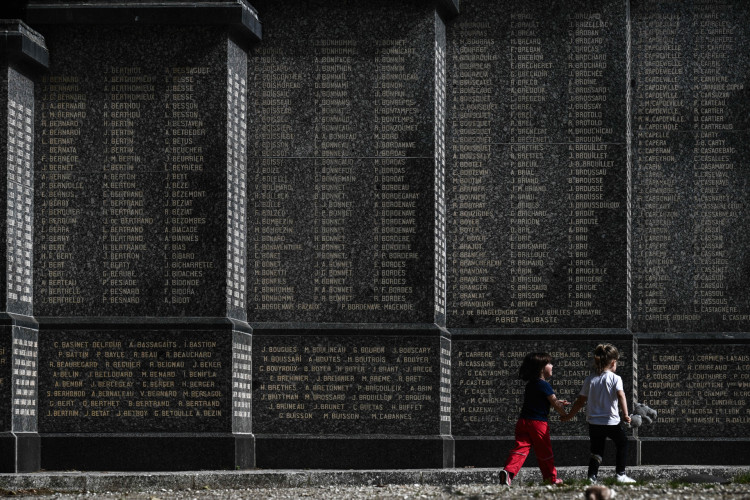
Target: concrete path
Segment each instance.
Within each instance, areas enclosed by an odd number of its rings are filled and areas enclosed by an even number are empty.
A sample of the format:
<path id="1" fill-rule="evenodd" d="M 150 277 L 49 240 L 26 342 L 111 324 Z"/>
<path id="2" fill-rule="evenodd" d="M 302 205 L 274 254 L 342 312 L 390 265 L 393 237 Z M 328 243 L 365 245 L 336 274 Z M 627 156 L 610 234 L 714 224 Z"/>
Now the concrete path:
<path id="1" fill-rule="evenodd" d="M 498 485 L 498 469 L 461 468 L 454 469 L 400 470 L 265 470 L 231 471 L 157 472 L 84 472 L 80 471 L 24 473 L 20 474 L 0 474 L 0 490 L 7 492 L 41 491 L 67 493 L 141 492 L 214 490 L 228 490 L 331 487 L 377 487 L 405 485 L 417 486 Z M 730 480 L 740 475 L 750 475 L 750 467 L 716 466 L 638 466 L 628 468 L 628 474 L 636 479 L 656 483 L 663 483 L 701 475 Z M 514 486 L 541 482 L 541 476 L 538 468 L 524 467 L 514 482 Z M 586 467 L 559 467 L 558 476 L 567 481 L 584 480 L 586 472 Z M 600 478 L 604 479 L 614 474 L 613 467 L 601 467 Z"/>

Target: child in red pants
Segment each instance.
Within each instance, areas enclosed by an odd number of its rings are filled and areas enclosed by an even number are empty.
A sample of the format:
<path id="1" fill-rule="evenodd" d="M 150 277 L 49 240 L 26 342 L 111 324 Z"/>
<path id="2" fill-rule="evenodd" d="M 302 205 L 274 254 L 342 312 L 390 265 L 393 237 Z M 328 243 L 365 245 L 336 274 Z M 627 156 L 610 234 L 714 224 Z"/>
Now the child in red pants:
<path id="1" fill-rule="evenodd" d="M 546 353 L 530 353 L 525 357 L 519 370 L 519 378 L 527 382 L 522 409 L 515 428 L 515 438 L 516 442 L 507 459 L 504 468 L 500 473 L 501 484 L 510 486 L 511 481 L 522 467 L 532 445 L 535 451 L 544 481 L 556 485 L 560 485 L 564 482 L 557 478 L 557 472 L 555 468 L 548 424 L 548 417 L 551 406 L 562 416 L 567 416 L 563 406 L 571 404 L 564 400 L 557 400 L 554 392 L 547 380 L 551 378 L 553 365 L 551 356 Z"/>

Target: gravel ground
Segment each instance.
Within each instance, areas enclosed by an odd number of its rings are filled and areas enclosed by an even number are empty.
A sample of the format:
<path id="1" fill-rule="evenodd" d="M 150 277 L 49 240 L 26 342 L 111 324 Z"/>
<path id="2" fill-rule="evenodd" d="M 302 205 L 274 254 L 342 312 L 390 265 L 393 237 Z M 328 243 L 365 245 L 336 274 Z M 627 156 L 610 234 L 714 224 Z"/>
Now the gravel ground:
<path id="1" fill-rule="evenodd" d="M 578 484 L 559 487 L 544 486 L 537 484 L 517 484 L 510 488 L 497 485 L 478 484 L 447 486 L 409 485 L 361 486 L 335 486 L 303 488 L 258 488 L 238 490 L 196 490 L 174 491 L 167 490 L 135 493 L 102 493 L 62 494 L 58 493 L 36 494 L 29 492 L 19 492 L 24 498 L 55 499 L 68 500 L 93 498 L 107 500 L 123 499 L 134 500 L 244 499 L 443 499 L 481 500 L 494 498 L 513 499 L 583 499 L 586 485 Z M 612 486 L 617 500 L 626 499 L 654 500 L 663 498 L 696 500 L 703 499 L 750 499 L 750 484 L 709 484 L 675 485 L 653 483 L 648 485 L 625 486 Z"/>

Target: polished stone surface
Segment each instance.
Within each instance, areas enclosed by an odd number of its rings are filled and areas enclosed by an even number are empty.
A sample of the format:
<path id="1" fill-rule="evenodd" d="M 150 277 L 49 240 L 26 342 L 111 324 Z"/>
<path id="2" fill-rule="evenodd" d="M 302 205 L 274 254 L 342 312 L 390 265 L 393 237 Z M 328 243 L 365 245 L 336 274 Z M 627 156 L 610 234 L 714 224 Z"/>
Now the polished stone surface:
<path id="1" fill-rule="evenodd" d="M 254 4 L 263 20 L 266 37 L 249 55 L 249 158 L 248 213 L 255 217 L 248 241 L 250 263 L 248 313 L 254 322 L 431 323 L 445 311 L 435 291 L 436 231 L 444 222 L 435 219 L 443 172 L 435 166 L 435 67 L 442 26 L 429 2 L 353 2 L 340 9 L 327 2 L 258 2 Z"/>
<path id="2" fill-rule="evenodd" d="M 227 41 L 220 28 L 198 27 L 187 31 L 176 28 L 50 27 L 44 31 L 53 56 L 50 71 L 36 91 L 42 118 L 37 136 L 35 247 L 35 314 L 42 316 L 223 316 L 226 311 L 227 254 L 226 250 L 227 188 L 226 145 Z"/>
<path id="3" fill-rule="evenodd" d="M 750 67 L 747 48 L 750 41 L 750 8 L 744 1 L 727 1 L 704 3 L 642 2 L 633 0 L 631 10 L 632 34 L 632 116 L 633 138 L 632 226 L 633 332 L 744 332 L 750 327 L 750 301 L 746 292 L 746 283 L 749 273 L 747 218 L 747 165 L 750 160 L 748 78 Z"/>
<path id="4" fill-rule="evenodd" d="M 447 25 L 448 105 L 448 156 L 450 160 L 447 181 L 448 237 L 448 326 L 456 328 L 626 328 L 626 274 L 627 218 L 626 79 L 626 8 L 621 1 L 590 2 L 464 2 L 461 14 Z"/>

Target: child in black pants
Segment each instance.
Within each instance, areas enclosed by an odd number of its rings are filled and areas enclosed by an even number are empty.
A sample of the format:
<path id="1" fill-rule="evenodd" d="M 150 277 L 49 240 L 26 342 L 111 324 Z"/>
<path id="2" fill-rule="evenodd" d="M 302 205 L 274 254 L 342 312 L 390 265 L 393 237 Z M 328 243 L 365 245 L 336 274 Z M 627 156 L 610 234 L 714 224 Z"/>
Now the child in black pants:
<path id="1" fill-rule="evenodd" d="M 596 483 L 599 466 L 602 462 L 607 436 L 614 441 L 616 448 L 616 481 L 620 484 L 630 484 L 636 481 L 625 474 L 628 440 L 620 424 L 619 408 L 623 414 L 622 420 L 629 423 L 631 420 L 629 414 L 621 377 L 615 374 L 620 353 L 612 344 L 599 344 L 594 351 L 594 373 L 585 379 L 581 390 L 568 415 L 560 419 L 567 422 L 588 402 L 587 419 L 589 425 L 590 447 L 591 453 L 588 470 L 588 478 L 592 483 Z"/>

